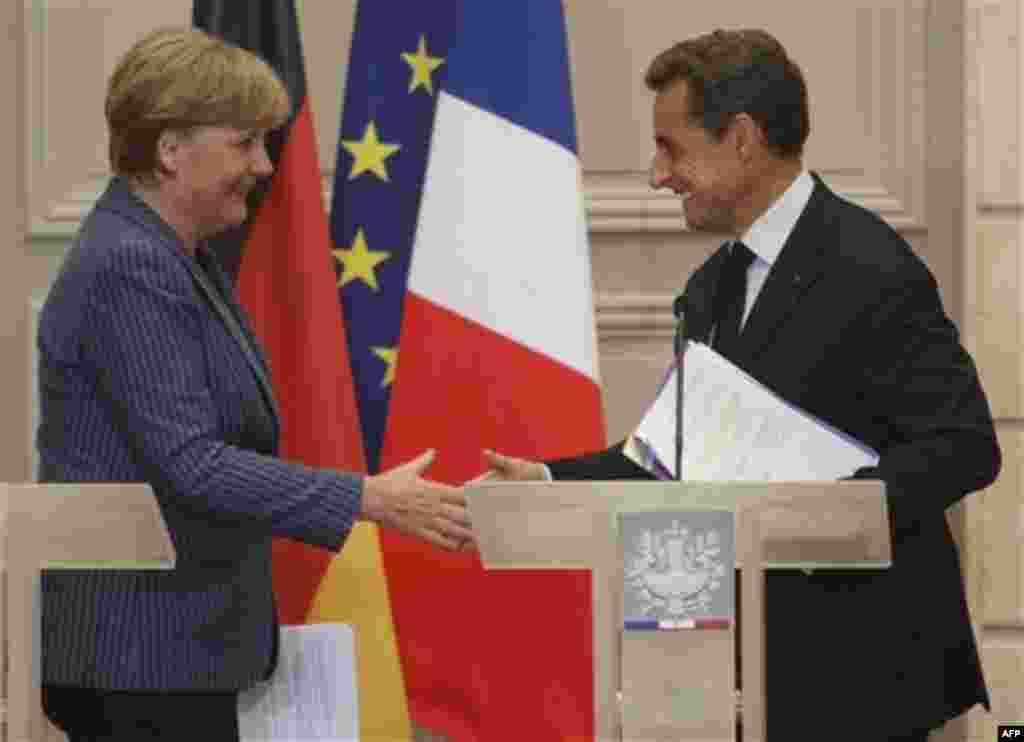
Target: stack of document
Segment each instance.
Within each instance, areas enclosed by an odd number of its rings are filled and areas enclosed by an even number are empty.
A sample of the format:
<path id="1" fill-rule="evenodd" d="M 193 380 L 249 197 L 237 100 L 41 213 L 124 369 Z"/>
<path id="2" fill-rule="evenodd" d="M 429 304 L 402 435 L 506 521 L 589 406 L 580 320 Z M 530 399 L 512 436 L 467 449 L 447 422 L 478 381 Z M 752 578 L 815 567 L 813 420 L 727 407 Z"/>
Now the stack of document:
<path id="1" fill-rule="evenodd" d="M 800 481 L 835 480 L 853 474 L 858 468 L 877 465 L 878 453 L 782 399 L 706 345 L 689 342 L 683 356 L 683 479 L 693 481 Z M 672 369 L 636 431 L 627 439 L 624 454 L 661 479 L 676 479 L 675 461 L 676 369 Z"/>
<path id="2" fill-rule="evenodd" d="M 359 739 L 358 700 L 356 691 L 354 634 L 351 625 L 337 623 L 320 623 L 281 627 L 278 666 L 270 679 L 240 693 L 238 700 L 239 738 L 241 742 L 355 742 Z"/>

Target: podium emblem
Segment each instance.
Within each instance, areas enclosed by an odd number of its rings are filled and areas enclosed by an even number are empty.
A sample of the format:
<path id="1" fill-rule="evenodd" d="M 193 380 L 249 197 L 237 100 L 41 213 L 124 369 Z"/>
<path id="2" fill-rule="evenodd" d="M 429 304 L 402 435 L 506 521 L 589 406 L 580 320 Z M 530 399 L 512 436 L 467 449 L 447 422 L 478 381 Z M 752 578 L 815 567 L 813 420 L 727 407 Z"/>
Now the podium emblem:
<path id="1" fill-rule="evenodd" d="M 620 519 L 623 551 L 624 589 L 624 615 L 628 618 L 651 618 L 668 621 L 696 618 L 730 618 L 734 615 L 733 578 L 735 555 L 731 513 L 700 511 L 691 513 L 622 513 Z M 653 515 L 657 522 L 648 522 Z"/>

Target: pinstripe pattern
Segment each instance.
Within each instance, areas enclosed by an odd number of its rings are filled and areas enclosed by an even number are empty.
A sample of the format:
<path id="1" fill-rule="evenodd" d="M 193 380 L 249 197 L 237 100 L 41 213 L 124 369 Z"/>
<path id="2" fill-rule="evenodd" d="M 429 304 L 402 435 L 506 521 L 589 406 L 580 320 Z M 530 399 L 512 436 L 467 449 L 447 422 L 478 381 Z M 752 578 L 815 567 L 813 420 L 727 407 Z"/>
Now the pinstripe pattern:
<path id="1" fill-rule="evenodd" d="M 38 338 L 41 421 L 38 432 L 41 482 L 146 481 L 152 485 L 178 554 L 177 568 L 165 574 L 138 571 L 46 573 L 43 580 L 43 683 L 132 690 L 240 689 L 266 676 L 274 661 L 276 630 L 269 564 L 271 536 L 285 536 L 337 551 L 347 535 L 360 506 L 361 478 L 277 459 L 278 421 L 270 390 L 254 365 L 267 374 L 262 352 L 218 268 L 210 271 L 242 330 L 236 339 L 193 275 L 198 268 L 169 228 L 116 177 L 85 222 L 43 307 Z M 243 336 L 253 348 L 248 355 L 242 349 Z"/>

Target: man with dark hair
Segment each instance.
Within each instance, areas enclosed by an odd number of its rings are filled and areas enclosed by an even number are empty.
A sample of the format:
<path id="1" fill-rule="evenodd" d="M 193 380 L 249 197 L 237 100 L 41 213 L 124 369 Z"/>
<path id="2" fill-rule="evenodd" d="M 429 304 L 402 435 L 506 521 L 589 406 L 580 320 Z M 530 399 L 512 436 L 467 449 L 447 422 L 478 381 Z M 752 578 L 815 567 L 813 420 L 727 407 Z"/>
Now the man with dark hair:
<path id="1" fill-rule="evenodd" d="M 944 516 L 947 507 L 994 482 L 1001 460 L 989 408 L 974 365 L 944 311 L 933 275 L 898 233 L 874 214 L 838 197 L 800 159 L 810 127 L 804 76 L 777 40 L 763 31 L 717 31 L 673 46 L 654 59 L 645 78 L 655 95 L 653 110 L 655 152 L 650 185 L 680 194 L 687 223 L 694 229 L 728 233 L 732 238 L 692 274 L 683 293 L 688 337 L 708 344 L 781 397 L 878 451 L 879 464 L 850 473 L 850 477 L 885 482 L 894 554 L 891 570 L 770 573 L 767 582 L 767 723 L 770 742 L 809 739 L 813 730 L 827 729 L 831 740 L 923 742 L 930 730 L 988 698 L 966 605 L 957 551 Z M 541 464 L 485 451 L 492 477 L 520 480 L 650 478 L 649 474 L 623 455 L 621 442 L 605 451 Z"/>

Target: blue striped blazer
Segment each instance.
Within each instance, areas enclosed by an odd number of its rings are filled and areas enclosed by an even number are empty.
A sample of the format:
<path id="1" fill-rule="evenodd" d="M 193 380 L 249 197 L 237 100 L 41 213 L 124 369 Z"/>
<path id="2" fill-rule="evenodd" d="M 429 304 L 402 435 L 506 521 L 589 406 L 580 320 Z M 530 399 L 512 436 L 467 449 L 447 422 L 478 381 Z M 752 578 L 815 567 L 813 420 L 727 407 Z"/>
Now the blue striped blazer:
<path id="1" fill-rule="evenodd" d="M 341 547 L 361 506 L 362 480 L 359 476 L 282 461 L 278 457 L 279 422 L 264 357 L 228 282 L 209 254 L 190 257 L 172 229 L 116 176 L 83 224 L 42 309 L 38 337 L 41 420 L 37 434 L 41 482 L 147 482 L 152 486 L 177 552 L 177 566 L 169 572 L 76 570 L 43 574 L 43 683 L 127 690 L 228 690 L 245 688 L 270 674 L 276 659 L 277 623 L 271 586 L 270 539 L 279 535 L 334 550 Z"/>

